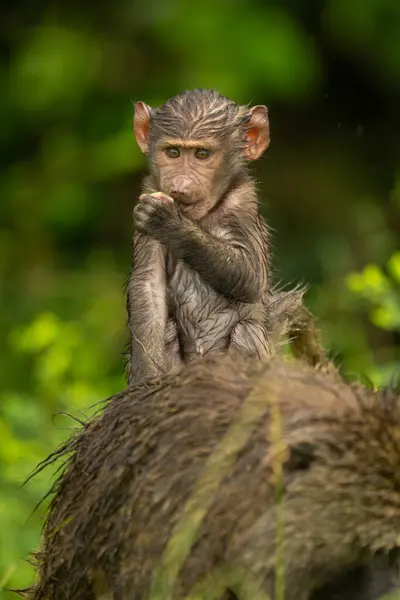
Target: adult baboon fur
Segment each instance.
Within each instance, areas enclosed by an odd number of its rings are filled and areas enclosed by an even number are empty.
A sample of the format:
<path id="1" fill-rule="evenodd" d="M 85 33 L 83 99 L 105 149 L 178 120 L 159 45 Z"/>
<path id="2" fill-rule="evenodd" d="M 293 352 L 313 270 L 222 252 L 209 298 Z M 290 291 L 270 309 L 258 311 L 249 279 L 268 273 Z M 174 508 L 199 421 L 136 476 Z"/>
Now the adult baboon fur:
<path id="1" fill-rule="evenodd" d="M 281 598 L 288 600 L 374 599 L 400 585 L 397 569 L 400 538 L 400 407 L 395 393 L 383 394 L 345 383 L 338 374 L 275 358 L 259 366 L 228 356 L 214 356 L 189 365 L 177 376 L 170 376 L 149 386 L 129 389 L 107 400 L 100 413 L 57 454 L 72 453 L 57 484 L 44 531 L 42 554 L 38 555 L 38 583 L 29 593 L 36 600 L 112 600 L 230 598 L 245 600 Z"/>

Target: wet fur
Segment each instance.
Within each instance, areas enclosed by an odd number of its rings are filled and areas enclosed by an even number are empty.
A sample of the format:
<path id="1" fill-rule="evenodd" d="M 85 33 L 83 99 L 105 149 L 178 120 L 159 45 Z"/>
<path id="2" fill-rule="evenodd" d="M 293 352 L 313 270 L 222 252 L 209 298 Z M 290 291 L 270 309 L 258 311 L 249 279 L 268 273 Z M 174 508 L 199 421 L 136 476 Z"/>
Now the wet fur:
<path id="1" fill-rule="evenodd" d="M 372 600 L 399 586 L 398 557 L 400 522 L 400 406 L 397 392 L 382 401 L 380 395 L 342 381 L 339 375 L 273 359 L 263 366 L 226 356 L 204 358 L 185 367 L 178 375 L 167 377 L 150 386 L 133 387 L 106 401 L 103 412 L 67 443 L 62 453 L 72 454 L 59 480 L 44 531 L 43 550 L 38 562 L 38 583 L 31 595 L 35 600 L 139 600 L 147 598 L 167 543 L 211 456 L 218 456 L 219 446 L 238 416 L 249 419 L 242 443 L 237 435 L 227 459 L 233 461 L 218 484 L 180 570 L 170 598 L 182 600 L 199 580 L 216 567 L 230 565 L 251 574 L 261 591 L 275 598 L 277 511 L 277 461 L 282 460 L 283 526 L 285 577 L 285 600 Z M 236 591 L 229 586 L 226 597 L 236 598 Z M 276 430 L 277 414 L 281 427 Z"/>
<path id="2" fill-rule="evenodd" d="M 249 172 L 245 152 L 248 132 L 264 119 L 260 153 L 269 139 L 269 128 L 266 107 L 241 106 L 214 91 L 200 90 L 182 92 L 155 110 L 140 103 L 139 122 L 135 132 L 142 149 L 149 157 L 149 174 L 144 181 L 141 200 L 135 209 L 137 230 L 134 234 L 132 272 L 126 288 L 130 339 L 127 354 L 126 375 L 129 383 L 144 381 L 167 373 L 199 356 L 233 350 L 253 359 L 262 361 L 275 354 L 286 335 L 293 340 L 294 354 L 313 364 L 326 361 L 311 316 L 302 304 L 302 296 L 297 289 L 283 293 L 273 290 L 270 274 L 270 237 L 268 227 L 259 212 L 256 185 Z M 173 202 L 151 196 L 156 193 L 169 191 L 163 188 L 163 171 L 156 159 L 158 145 L 171 138 L 186 143 L 214 141 L 222 157 L 200 191 L 200 201 L 195 204 L 190 218 Z M 191 164 L 187 177 L 200 181 L 195 172 L 201 165 Z M 143 122 L 149 123 L 148 142 L 144 132 Z M 261 109 L 260 114 L 252 117 L 254 109 Z"/>

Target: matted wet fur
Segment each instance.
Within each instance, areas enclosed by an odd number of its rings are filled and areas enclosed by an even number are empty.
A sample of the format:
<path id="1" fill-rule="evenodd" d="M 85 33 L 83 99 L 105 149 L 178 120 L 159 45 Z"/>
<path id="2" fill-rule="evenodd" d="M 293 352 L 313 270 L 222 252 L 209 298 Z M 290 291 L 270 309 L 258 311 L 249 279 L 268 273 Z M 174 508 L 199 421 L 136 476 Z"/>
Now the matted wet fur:
<path id="1" fill-rule="evenodd" d="M 307 285 L 299 284 L 291 289 L 284 289 L 277 285 L 271 289 L 268 295 L 268 310 L 266 316 L 266 326 L 271 343 L 271 356 L 280 355 L 285 342 L 289 342 L 292 354 L 298 359 L 312 366 L 324 367 L 325 370 L 335 371 L 336 367 L 334 363 L 328 356 L 321 342 L 315 316 L 309 311 L 304 302 L 304 296 L 307 290 Z M 129 358 L 131 354 L 130 342 L 128 342 L 125 358 L 125 369 L 128 382 L 131 378 L 131 370 Z"/>
<path id="2" fill-rule="evenodd" d="M 255 366 L 231 356 L 219 356 L 190 364 L 176 377 L 167 377 L 150 387 L 132 388 L 112 397 L 103 405 L 101 414 L 68 442 L 61 454 L 73 452 L 57 484 L 44 532 L 43 550 L 38 559 L 38 583 L 29 596 L 37 600 L 123 600 L 201 598 L 207 599 L 238 598 L 242 600 L 276 598 L 284 564 L 284 599 L 293 600 L 373 599 L 399 585 L 396 552 L 400 544 L 400 410 L 396 393 L 382 398 L 377 393 L 347 384 L 336 374 L 273 358 L 265 366 Z"/>

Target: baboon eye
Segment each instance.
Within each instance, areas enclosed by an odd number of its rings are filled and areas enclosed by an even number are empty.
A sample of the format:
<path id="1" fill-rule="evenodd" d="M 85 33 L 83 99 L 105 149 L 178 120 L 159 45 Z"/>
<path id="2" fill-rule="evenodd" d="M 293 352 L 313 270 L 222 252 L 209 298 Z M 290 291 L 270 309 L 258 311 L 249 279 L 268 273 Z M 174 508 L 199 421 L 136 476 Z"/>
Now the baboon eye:
<path id="1" fill-rule="evenodd" d="M 204 160 L 210 157 L 212 153 L 211 150 L 210 150 L 203 148 L 198 148 L 195 152 L 195 157 L 200 160 Z"/>
<path id="2" fill-rule="evenodd" d="M 165 149 L 165 153 L 166 153 L 168 157 L 173 159 L 179 157 L 181 153 L 179 148 L 177 147 L 172 147 L 172 146 Z"/>

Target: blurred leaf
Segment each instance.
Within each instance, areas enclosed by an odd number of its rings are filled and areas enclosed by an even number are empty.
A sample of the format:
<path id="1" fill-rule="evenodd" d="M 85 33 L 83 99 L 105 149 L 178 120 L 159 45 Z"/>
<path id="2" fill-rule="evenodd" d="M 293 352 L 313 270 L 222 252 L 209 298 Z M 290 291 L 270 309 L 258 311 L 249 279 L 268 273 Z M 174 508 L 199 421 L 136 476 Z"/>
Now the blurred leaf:
<path id="1" fill-rule="evenodd" d="M 382 272 L 377 265 L 368 265 L 363 272 L 363 277 L 364 285 L 372 290 L 372 291 L 377 292 L 385 291 L 387 288 L 387 281 Z"/>
<path id="2" fill-rule="evenodd" d="M 346 284 L 350 290 L 356 293 L 360 293 L 363 291 L 364 287 L 364 281 L 362 275 L 357 273 L 351 273 L 346 276 L 345 280 Z"/>
<path id="3" fill-rule="evenodd" d="M 44 313 L 37 316 L 33 322 L 29 327 L 12 332 L 10 340 L 14 347 L 22 351 L 31 352 L 36 352 L 44 349 L 51 345 L 57 338 L 60 333 L 61 328 L 61 324 L 57 316 L 52 313 Z"/>
<path id="4" fill-rule="evenodd" d="M 123 129 L 115 135 L 92 146 L 89 152 L 89 158 L 92 171 L 92 175 L 101 180 L 114 176 L 120 173 L 127 172 L 139 166 L 143 163 L 143 158 L 139 151 L 133 136 L 132 123 L 132 116 L 129 121 Z"/>
<path id="5" fill-rule="evenodd" d="M 388 269 L 390 273 L 396 282 L 400 284 L 400 252 L 395 252 L 397 253 L 393 254 L 388 263 Z"/>
<path id="6" fill-rule="evenodd" d="M 235 2 L 228 5 L 224 2 L 214 2 L 206 0 L 199 4 L 188 4 L 181 0 L 175 3 L 168 16 L 164 14 L 155 24 L 157 32 L 163 39 L 186 59 L 186 67 L 184 71 L 185 83 L 183 87 L 216 87 L 228 95 L 247 101 L 243 96 L 246 90 L 255 89 L 258 85 L 269 90 L 270 96 L 297 98 L 309 93 L 317 82 L 319 75 L 319 60 L 312 43 L 304 35 L 301 29 L 285 10 L 265 3 L 256 10 L 249 10 L 246 2 Z M 217 48 L 206 40 L 219 40 Z M 236 76 L 240 72 L 240 80 Z"/>
<path id="7" fill-rule="evenodd" d="M 93 84 L 100 73 L 102 55 L 101 46 L 88 32 L 82 32 L 53 24 L 49 24 L 33 29 L 33 34 L 27 41 L 20 54 L 18 62 L 12 74 L 11 89 L 17 103 L 26 110 L 41 111 L 49 109 L 56 110 L 68 108 L 70 110 L 73 104 L 80 101 L 86 92 Z"/>

